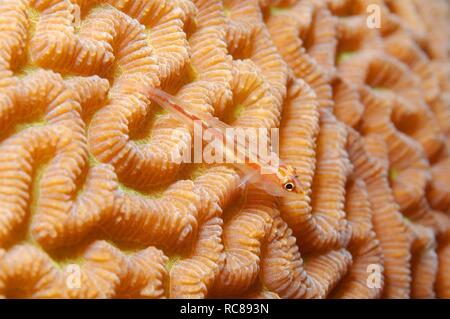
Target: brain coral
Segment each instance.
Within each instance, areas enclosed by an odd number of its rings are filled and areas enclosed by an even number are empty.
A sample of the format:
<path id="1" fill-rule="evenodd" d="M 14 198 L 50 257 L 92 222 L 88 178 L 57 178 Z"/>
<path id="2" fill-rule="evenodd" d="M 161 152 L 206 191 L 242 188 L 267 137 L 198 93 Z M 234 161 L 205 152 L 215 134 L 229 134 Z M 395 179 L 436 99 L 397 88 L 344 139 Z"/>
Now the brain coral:
<path id="1" fill-rule="evenodd" d="M 112 0 L 1 0 L 0 5 L 0 298 L 206 298 L 210 297 L 277 298 L 450 298 L 450 4 L 444 0 Z M 188 151 L 192 136 L 185 124 L 150 101 L 142 87 L 161 87 L 198 111 L 211 113 L 233 126 L 280 128 L 280 158 L 297 169 L 304 191 L 291 198 L 275 198 L 251 186 L 242 194 L 239 174 L 231 166 L 175 163 L 169 154 Z M 368 28 L 369 4 L 380 10 L 380 28 Z"/>

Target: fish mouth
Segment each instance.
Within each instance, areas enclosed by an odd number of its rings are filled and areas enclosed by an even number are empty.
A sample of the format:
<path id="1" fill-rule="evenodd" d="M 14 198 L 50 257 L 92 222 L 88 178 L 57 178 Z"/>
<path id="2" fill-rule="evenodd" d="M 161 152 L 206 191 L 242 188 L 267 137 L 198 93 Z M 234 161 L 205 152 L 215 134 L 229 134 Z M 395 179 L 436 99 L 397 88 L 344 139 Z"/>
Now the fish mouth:
<path id="1" fill-rule="evenodd" d="M 304 194 L 303 185 L 303 184 L 297 176 L 293 176 L 292 180 L 293 180 L 296 186 L 295 191 L 295 193 L 300 194 Z"/>

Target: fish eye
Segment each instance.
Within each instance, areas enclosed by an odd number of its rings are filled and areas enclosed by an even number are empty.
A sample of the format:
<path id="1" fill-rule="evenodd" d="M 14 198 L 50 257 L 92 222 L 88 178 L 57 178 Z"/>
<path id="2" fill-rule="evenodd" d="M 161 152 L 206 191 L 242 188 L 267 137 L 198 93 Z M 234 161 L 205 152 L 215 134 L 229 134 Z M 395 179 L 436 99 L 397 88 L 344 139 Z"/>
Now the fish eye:
<path id="1" fill-rule="evenodd" d="M 293 182 L 288 182 L 283 185 L 284 189 L 290 192 L 294 190 L 295 188 L 295 186 Z"/>

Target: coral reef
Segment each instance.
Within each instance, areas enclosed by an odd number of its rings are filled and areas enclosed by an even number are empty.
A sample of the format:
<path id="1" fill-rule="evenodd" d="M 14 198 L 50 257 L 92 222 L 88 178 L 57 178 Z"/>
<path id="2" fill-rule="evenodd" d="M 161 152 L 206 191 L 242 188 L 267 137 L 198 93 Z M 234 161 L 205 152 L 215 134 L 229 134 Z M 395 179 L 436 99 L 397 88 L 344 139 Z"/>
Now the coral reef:
<path id="1" fill-rule="evenodd" d="M 60 0 L 4 0 L 0 2 L 0 298 L 204 298 L 213 297 L 262 298 L 450 298 L 450 4 L 444 0 Z M 280 128 L 280 158 L 296 168 L 305 191 L 289 198 L 275 198 L 251 186 L 242 193 L 239 174 L 232 166 L 178 163 L 171 160 L 172 152 L 185 153 L 191 146 L 191 130 L 174 116 L 164 112 L 146 96 L 144 86 L 161 87 L 198 111 L 207 112 L 236 127 Z M 370 7 L 380 10 L 380 28 L 370 28 L 367 23 L 371 16 Z"/>

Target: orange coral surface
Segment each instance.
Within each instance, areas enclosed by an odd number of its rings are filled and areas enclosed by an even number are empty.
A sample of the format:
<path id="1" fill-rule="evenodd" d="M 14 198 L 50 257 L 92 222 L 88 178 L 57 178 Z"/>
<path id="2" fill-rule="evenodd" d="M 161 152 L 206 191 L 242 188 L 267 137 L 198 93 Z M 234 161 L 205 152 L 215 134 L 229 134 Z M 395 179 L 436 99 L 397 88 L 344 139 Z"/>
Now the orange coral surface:
<path id="1" fill-rule="evenodd" d="M 217 297 L 266 298 L 450 298 L 450 4 L 444 0 L 68 0 L 0 0 L 0 298 L 200 298 Z M 239 173 L 230 166 L 172 162 L 170 154 L 186 152 L 191 146 L 191 132 L 185 124 L 150 101 L 143 90 L 145 86 L 160 87 L 201 112 L 207 112 L 236 127 L 280 128 L 280 158 L 297 169 L 304 191 L 287 198 L 275 198 L 251 186 L 241 192 Z M 380 13 L 380 28 L 370 28 L 368 22 L 374 4 Z"/>

